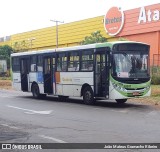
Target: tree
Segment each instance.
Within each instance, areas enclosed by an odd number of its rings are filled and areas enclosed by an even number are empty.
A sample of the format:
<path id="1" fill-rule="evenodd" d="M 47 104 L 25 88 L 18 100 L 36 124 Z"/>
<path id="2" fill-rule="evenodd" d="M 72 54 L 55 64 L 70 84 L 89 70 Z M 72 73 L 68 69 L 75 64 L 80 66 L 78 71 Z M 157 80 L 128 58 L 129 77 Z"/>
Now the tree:
<path id="1" fill-rule="evenodd" d="M 91 36 L 86 36 L 82 42 L 80 43 L 83 45 L 96 43 L 107 42 L 107 38 L 102 36 L 100 32 L 101 31 L 97 31 L 92 33 L 91 32 Z"/>
<path id="2" fill-rule="evenodd" d="M 128 41 L 128 39 L 123 37 L 121 37 L 117 40 L 122 41 Z"/>
<path id="3" fill-rule="evenodd" d="M 27 41 L 23 40 L 24 41 L 16 42 L 14 43 L 13 46 L 15 52 L 22 52 L 30 50 L 29 49 L 29 43 Z"/>
<path id="4" fill-rule="evenodd" d="M 8 45 L 3 45 L 5 46 L 0 46 L 0 59 L 3 59 L 7 60 L 7 67 L 9 70 L 10 66 L 10 56 L 12 52 L 13 54 L 14 50 L 12 49 L 13 48 Z"/>

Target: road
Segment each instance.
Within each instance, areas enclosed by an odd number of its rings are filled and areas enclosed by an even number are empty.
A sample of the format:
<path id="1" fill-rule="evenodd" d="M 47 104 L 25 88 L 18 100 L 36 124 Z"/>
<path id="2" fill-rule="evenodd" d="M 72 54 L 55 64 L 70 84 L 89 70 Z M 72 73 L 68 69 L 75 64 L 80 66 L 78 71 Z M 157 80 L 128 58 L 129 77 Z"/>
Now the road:
<path id="1" fill-rule="evenodd" d="M 47 99 L 39 100 L 33 99 L 30 93 L 25 93 L 16 91 L 6 90 L 0 90 L 0 143 L 127 143 L 156 143 L 160 142 L 160 111 L 157 110 L 150 106 L 137 103 L 129 103 L 119 106 L 116 102 L 110 101 L 106 103 L 100 102 L 93 106 L 88 106 L 83 104 L 81 100 L 73 99 L 69 99 L 64 102 L 60 101 L 56 98 L 50 97 L 45 98 Z M 101 150 L 91 150 L 72 150 L 75 151 L 88 151 L 96 151 L 97 152 Z M 59 152 L 68 150 L 57 149 L 55 150 L 49 150 L 52 151 L 57 151 Z M 135 150 L 126 150 L 122 149 L 118 151 L 122 151 L 135 151 Z M 139 152 L 143 151 L 141 148 L 137 150 Z M 144 150 L 146 151 L 156 151 L 155 149 L 153 150 Z M 117 151 L 116 149 L 111 151 Z M 4 150 L 5 152 L 8 150 Z"/>

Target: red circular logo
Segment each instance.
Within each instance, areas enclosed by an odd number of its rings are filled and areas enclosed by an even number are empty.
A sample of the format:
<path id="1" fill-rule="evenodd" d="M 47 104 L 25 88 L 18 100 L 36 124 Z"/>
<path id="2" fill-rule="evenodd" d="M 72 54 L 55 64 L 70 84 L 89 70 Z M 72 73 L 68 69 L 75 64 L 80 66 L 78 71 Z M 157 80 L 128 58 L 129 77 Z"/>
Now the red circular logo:
<path id="1" fill-rule="evenodd" d="M 104 18 L 104 27 L 107 33 L 112 36 L 117 35 L 121 30 L 124 24 L 124 14 L 120 9 L 116 7 L 113 7 L 109 9 Z"/>

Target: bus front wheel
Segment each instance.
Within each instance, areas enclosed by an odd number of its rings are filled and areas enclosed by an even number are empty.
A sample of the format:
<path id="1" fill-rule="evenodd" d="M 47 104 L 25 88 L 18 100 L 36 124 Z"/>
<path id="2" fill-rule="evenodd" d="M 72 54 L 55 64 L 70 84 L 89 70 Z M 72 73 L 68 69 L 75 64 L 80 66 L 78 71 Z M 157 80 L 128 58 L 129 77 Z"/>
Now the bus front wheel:
<path id="1" fill-rule="evenodd" d="M 126 102 L 128 100 L 126 99 L 116 99 L 116 101 L 118 104 L 122 104 Z"/>
<path id="2" fill-rule="evenodd" d="M 85 104 L 90 105 L 94 104 L 95 102 L 92 88 L 89 86 L 85 87 L 85 89 L 83 91 L 83 100 Z"/>

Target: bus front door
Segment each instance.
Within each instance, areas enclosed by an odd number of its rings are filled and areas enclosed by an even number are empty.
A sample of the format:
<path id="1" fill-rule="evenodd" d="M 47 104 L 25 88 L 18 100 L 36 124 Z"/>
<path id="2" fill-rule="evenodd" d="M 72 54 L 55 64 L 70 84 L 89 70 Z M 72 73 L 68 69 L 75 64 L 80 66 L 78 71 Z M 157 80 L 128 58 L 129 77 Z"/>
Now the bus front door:
<path id="1" fill-rule="evenodd" d="M 109 64 L 110 66 L 109 61 L 109 51 L 103 49 L 101 50 L 97 50 L 95 56 L 95 71 L 94 80 L 95 86 L 94 84 L 95 96 L 98 97 L 102 97 L 109 98 Z"/>
<path id="2" fill-rule="evenodd" d="M 28 91 L 28 81 L 29 67 L 29 58 L 24 58 L 20 59 L 20 68 L 21 82 L 21 90 L 24 91 Z"/>
<path id="3" fill-rule="evenodd" d="M 52 74 L 53 76 L 52 67 L 52 58 L 49 56 L 45 57 L 44 58 L 44 66 L 43 71 L 44 85 L 44 93 L 51 94 L 53 94 L 53 79 Z"/>

